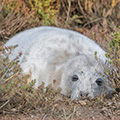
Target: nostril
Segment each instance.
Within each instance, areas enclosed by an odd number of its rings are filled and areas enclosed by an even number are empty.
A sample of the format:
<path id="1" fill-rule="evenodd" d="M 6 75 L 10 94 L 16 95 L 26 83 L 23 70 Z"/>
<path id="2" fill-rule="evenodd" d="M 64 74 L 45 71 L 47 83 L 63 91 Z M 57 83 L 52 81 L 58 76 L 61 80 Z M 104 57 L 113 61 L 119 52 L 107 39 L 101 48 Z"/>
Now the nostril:
<path id="1" fill-rule="evenodd" d="M 86 93 L 85 95 L 87 98 L 88 94 L 88 93 Z"/>
<path id="2" fill-rule="evenodd" d="M 96 81 L 96 82 L 98 86 L 102 86 L 103 82 L 102 78 L 98 78 Z"/>
<path id="3" fill-rule="evenodd" d="M 83 93 L 81 90 L 80 93 L 80 97 L 87 97 L 88 95 L 88 93 Z"/>
<path id="4" fill-rule="evenodd" d="M 82 91 L 80 91 L 80 95 L 82 98 L 83 94 Z"/>

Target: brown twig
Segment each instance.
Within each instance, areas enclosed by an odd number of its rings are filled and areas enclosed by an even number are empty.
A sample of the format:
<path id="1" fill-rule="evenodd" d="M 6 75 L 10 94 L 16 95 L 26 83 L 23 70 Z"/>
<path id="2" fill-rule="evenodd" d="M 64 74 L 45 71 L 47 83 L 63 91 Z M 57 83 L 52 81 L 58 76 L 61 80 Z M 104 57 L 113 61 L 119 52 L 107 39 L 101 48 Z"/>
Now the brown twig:
<path id="1" fill-rule="evenodd" d="M 97 19 L 96 19 L 85 24 L 84 24 L 83 28 L 84 28 L 88 25 L 95 22 L 102 20 L 103 20 L 103 18 L 99 18 Z"/>
<path id="2" fill-rule="evenodd" d="M 71 0 L 69 2 L 69 4 L 67 13 L 66 24 L 68 22 L 69 18 L 70 11 L 71 7 Z"/>
<path id="3" fill-rule="evenodd" d="M 0 105 L 0 109 L 1 109 L 6 105 L 9 103 L 10 99 L 8 100 L 1 106 Z"/>

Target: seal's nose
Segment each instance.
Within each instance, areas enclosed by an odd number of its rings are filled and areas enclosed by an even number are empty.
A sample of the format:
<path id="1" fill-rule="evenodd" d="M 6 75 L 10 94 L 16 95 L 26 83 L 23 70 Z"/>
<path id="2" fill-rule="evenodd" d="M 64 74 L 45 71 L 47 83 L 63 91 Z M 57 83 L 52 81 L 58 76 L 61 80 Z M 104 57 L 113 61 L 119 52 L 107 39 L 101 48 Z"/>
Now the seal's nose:
<path id="1" fill-rule="evenodd" d="M 102 78 L 98 78 L 96 81 L 96 82 L 98 86 L 102 86 L 103 82 Z"/>
<path id="2" fill-rule="evenodd" d="M 80 93 L 80 97 L 84 97 L 82 96 L 87 97 L 88 95 L 88 93 L 83 93 L 81 90 Z"/>
<path id="3" fill-rule="evenodd" d="M 82 98 L 83 94 L 82 91 L 80 91 L 80 95 Z"/>

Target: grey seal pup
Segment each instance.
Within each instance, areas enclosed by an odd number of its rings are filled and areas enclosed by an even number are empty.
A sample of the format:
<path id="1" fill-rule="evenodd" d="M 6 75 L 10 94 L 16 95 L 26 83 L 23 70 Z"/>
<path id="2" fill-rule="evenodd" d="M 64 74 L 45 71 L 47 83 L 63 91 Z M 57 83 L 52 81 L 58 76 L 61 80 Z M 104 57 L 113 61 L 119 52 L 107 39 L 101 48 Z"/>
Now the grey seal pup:
<path id="1" fill-rule="evenodd" d="M 38 27 L 23 31 L 14 36 L 10 39 L 8 40 L 4 46 L 10 46 L 19 45 L 12 52 L 10 56 L 10 60 L 12 60 L 17 56 L 19 52 L 22 52 L 22 56 L 19 58 L 20 62 L 19 63 L 23 71 L 23 74 L 30 74 L 31 77 L 30 77 L 29 81 L 34 80 L 35 78 L 36 82 L 34 86 L 36 88 L 44 82 L 45 83 L 45 87 L 49 85 L 50 83 L 56 89 L 60 88 L 62 89 L 61 94 L 68 96 L 71 96 L 72 101 L 73 100 L 77 100 L 83 96 L 84 95 L 90 98 L 93 98 L 101 94 L 103 90 L 108 94 L 110 90 L 106 89 L 105 83 L 103 78 L 97 73 L 102 72 L 102 70 L 95 58 L 95 52 L 97 52 L 98 58 L 100 62 L 100 63 L 104 64 L 107 59 L 105 56 L 105 51 L 97 44 L 92 40 L 85 36 L 77 32 L 71 30 L 63 29 L 55 27 L 41 26 L 43 27 Z"/>

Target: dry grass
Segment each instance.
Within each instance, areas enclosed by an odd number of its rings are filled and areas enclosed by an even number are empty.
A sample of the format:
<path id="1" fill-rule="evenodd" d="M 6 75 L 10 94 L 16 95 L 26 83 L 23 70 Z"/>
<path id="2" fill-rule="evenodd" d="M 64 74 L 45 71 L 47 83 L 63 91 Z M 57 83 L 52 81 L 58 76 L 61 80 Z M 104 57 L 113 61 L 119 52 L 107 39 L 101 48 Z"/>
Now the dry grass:
<path id="1" fill-rule="evenodd" d="M 69 26 L 74 28 L 79 26 L 80 27 L 87 28 L 85 27 L 90 28 L 96 25 L 96 24 L 100 24 L 98 25 L 104 28 L 107 27 L 106 22 L 109 24 L 111 24 L 112 22 L 113 26 L 111 27 L 109 26 L 110 27 L 109 29 L 115 30 L 116 26 L 118 26 L 120 25 L 119 20 L 120 20 L 119 9 L 120 1 L 118 0 L 108 0 L 104 1 L 98 0 L 74 0 L 68 0 L 70 1 L 65 0 L 61 0 L 60 2 L 59 15 L 60 20 L 62 20 L 62 22 L 66 24 L 67 28 Z"/>
<path id="2" fill-rule="evenodd" d="M 36 119 L 40 120 L 40 119 L 44 120 L 48 119 L 55 120 L 72 120 L 76 119 L 80 120 L 80 119 L 84 120 L 95 119 L 101 120 L 102 119 L 110 119 L 115 120 L 119 119 L 120 113 L 120 92 L 117 93 L 111 96 L 103 97 L 99 97 L 93 100 L 84 99 L 77 101 L 71 101 L 70 98 L 64 96 L 59 94 L 60 90 L 56 91 L 50 86 L 47 87 L 47 91 L 44 93 L 44 83 L 37 90 L 33 89 L 34 81 L 27 85 L 26 79 L 30 76 L 22 76 L 20 67 L 17 60 L 22 53 L 18 53 L 18 57 L 14 60 L 10 62 L 8 57 L 13 47 L 3 49 L 1 42 L 0 44 L 0 104 L 0 119 L 8 120 L 9 119 L 14 120 L 18 119 L 20 120 L 27 119 L 31 120 Z M 71 0 L 67 1 L 68 0 L 63 0 L 59 1 L 55 0 L 50 3 L 52 7 L 51 9 L 47 10 L 47 6 L 43 4 L 44 8 L 41 8 L 42 11 L 46 10 L 43 14 L 42 18 L 36 14 L 36 9 L 31 12 L 31 8 L 28 4 L 28 1 L 24 0 L 18 0 L 19 2 L 14 8 L 22 8 L 22 11 L 17 11 L 11 8 L 11 6 L 8 10 L 8 7 L 4 8 L 3 4 L 7 5 L 12 0 L 2 0 L 0 8 L 0 41 L 5 41 L 18 32 L 23 30 L 29 28 L 41 25 L 44 25 L 44 23 L 49 23 L 49 18 L 50 20 L 53 14 L 53 17 L 56 21 L 54 24 L 57 26 L 72 29 L 81 32 L 86 35 L 98 42 L 103 48 L 109 52 L 109 56 L 113 61 L 112 65 L 112 69 L 114 70 L 114 75 L 112 75 L 107 71 L 108 76 L 113 82 L 118 81 L 117 88 L 119 88 L 120 74 L 120 64 L 117 60 L 119 59 L 120 41 L 118 33 L 113 37 L 114 30 L 119 31 L 118 27 L 120 19 L 119 10 L 120 0 L 109 0 L 105 1 L 97 0 L 74 0 L 76 1 Z M 110 47 L 113 52 L 110 52 L 108 48 L 108 44 L 112 39 L 114 44 L 114 40 L 119 40 L 115 44 L 118 46 L 119 50 L 116 51 L 114 46 Z M 58 15 L 52 13 L 57 13 L 52 9 L 60 11 Z M 35 4 L 34 0 L 33 1 L 33 5 Z M 37 9 L 40 9 L 38 5 Z M 49 17 L 48 13 L 51 13 Z M 49 25 L 53 25 L 51 22 Z M 117 66 L 117 70 L 114 69 Z M 4 59 L 3 57 L 2 53 L 4 55 Z M 7 11 L 4 13 L 2 12 Z"/>
<path id="3" fill-rule="evenodd" d="M 56 14 L 58 10 L 57 9 L 58 6 L 57 1 L 53 0 L 46 0 L 45 2 L 41 0 L 30 0 L 32 1 L 24 0 L 0 0 L 1 5 L 0 8 L 0 41 L 4 41 L 4 42 L 10 38 L 8 37 L 10 37 L 16 34 L 16 33 L 26 29 L 42 25 L 49 25 L 54 24 L 55 20 L 55 14 Z"/>

